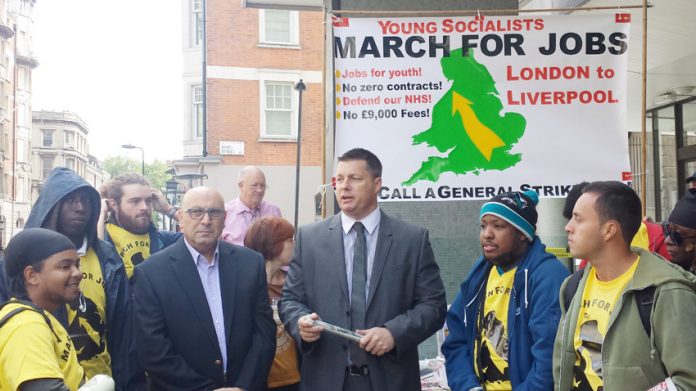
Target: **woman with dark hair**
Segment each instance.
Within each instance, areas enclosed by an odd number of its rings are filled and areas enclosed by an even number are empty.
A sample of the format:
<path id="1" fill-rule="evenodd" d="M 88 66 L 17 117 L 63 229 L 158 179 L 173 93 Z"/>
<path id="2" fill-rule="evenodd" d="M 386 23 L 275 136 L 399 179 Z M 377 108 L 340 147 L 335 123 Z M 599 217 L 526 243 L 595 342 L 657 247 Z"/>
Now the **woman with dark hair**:
<path id="1" fill-rule="evenodd" d="M 264 216 L 253 223 L 246 233 L 244 241 L 245 246 L 262 254 L 265 260 L 268 291 L 277 327 L 276 337 L 277 341 L 276 354 L 268 378 L 268 384 L 269 390 L 282 391 L 294 391 L 299 390 L 300 373 L 296 348 L 292 337 L 286 332 L 278 314 L 277 302 L 280 298 L 286 275 L 287 267 L 294 251 L 294 228 L 287 220 L 276 216 Z"/>

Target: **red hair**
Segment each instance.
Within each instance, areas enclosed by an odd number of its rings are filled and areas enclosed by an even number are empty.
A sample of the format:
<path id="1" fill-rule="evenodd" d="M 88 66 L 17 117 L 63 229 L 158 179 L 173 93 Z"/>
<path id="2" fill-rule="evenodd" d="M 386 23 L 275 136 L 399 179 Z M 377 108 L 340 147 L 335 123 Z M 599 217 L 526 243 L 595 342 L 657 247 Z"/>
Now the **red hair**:
<path id="1" fill-rule="evenodd" d="M 263 216 L 255 221 L 247 231 L 244 240 L 244 246 L 254 250 L 262 254 L 265 260 L 272 260 L 278 257 L 282 252 L 285 241 L 292 238 L 294 234 L 294 228 L 289 222 L 281 217 L 275 216 Z"/>

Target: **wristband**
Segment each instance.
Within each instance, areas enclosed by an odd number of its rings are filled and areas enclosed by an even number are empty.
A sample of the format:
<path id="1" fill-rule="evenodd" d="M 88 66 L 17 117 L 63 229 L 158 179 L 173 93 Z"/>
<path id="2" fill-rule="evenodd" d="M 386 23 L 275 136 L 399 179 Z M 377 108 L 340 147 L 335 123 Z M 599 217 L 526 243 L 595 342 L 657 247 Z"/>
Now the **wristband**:
<path id="1" fill-rule="evenodd" d="M 169 218 L 172 219 L 176 213 L 180 208 L 176 207 L 172 207 L 165 215 Z"/>

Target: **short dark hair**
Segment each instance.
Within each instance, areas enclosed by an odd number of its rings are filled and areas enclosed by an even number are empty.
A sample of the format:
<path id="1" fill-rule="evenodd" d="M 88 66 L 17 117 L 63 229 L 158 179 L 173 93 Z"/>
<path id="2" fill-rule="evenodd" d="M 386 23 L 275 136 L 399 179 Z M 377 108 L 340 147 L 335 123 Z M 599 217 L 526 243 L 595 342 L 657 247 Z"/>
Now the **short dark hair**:
<path id="1" fill-rule="evenodd" d="M 9 293 L 14 297 L 20 299 L 28 299 L 28 294 L 26 288 L 24 274 L 22 274 L 12 276 L 8 276 Z M 30 266 L 37 272 L 41 272 L 45 261 L 45 259 L 36 262 L 30 263 L 24 266 Z"/>
<path id="2" fill-rule="evenodd" d="M 625 243 L 629 245 L 635 235 L 639 230 L 642 218 L 642 209 L 641 200 L 633 189 L 624 183 L 617 181 L 599 181 L 588 184 L 583 190 L 583 194 L 590 193 L 594 193 L 598 195 L 595 205 L 596 212 L 603 223 L 609 220 L 615 220 L 619 223 Z"/>
<path id="3" fill-rule="evenodd" d="M 285 241 L 293 237 L 294 233 L 294 228 L 288 221 L 281 217 L 275 216 L 263 216 L 255 221 L 246 232 L 244 240 L 244 246 L 261 253 L 266 261 L 275 259 L 280 255 L 283 250 L 283 246 Z"/>
<path id="4" fill-rule="evenodd" d="M 116 176 L 105 183 L 101 186 L 100 191 L 102 198 L 114 199 L 120 206 L 121 199 L 123 195 L 123 186 L 133 184 L 138 184 L 150 187 L 150 184 L 146 178 L 140 174 L 133 172 L 128 172 Z"/>
<path id="5" fill-rule="evenodd" d="M 564 205 L 562 214 L 566 219 L 570 220 L 573 214 L 573 210 L 577 201 L 582 194 L 584 188 L 590 183 L 588 182 L 584 181 L 573 186 L 566 197 Z"/>
<path id="6" fill-rule="evenodd" d="M 382 165 L 379 159 L 376 155 L 369 151 L 365 149 L 361 148 L 354 148 L 344 153 L 337 158 L 339 162 L 359 160 L 362 160 L 366 162 L 368 171 L 374 179 L 382 176 Z"/>

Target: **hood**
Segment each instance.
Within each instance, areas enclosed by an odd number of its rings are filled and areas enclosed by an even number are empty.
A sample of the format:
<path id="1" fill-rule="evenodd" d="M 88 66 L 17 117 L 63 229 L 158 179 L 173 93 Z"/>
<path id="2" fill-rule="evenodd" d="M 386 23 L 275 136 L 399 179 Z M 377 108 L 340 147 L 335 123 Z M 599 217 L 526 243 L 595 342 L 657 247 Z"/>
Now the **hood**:
<path id="1" fill-rule="evenodd" d="M 73 171 L 64 167 L 59 167 L 54 169 L 46 180 L 39 194 L 39 196 L 32 208 L 25 225 L 26 228 L 30 228 L 41 227 L 56 230 L 58 214 L 53 211 L 67 195 L 76 190 L 82 188 L 86 188 L 91 199 L 92 207 L 90 215 L 90 220 L 86 228 L 86 235 L 91 246 L 97 240 L 96 229 L 100 211 L 101 203 L 100 196 L 96 189 Z"/>
<path id="2" fill-rule="evenodd" d="M 636 269 L 633 280 L 633 285 L 631 288 L 640 290 L 649 286 L 659 286 L 668 283 L 677 283 L 684 284 L 696 292 L 696 275 L 691 273 L 653 253 L 637 247 L 632 247 L 631 250 L 640 256 L 640 261 Z"/>

